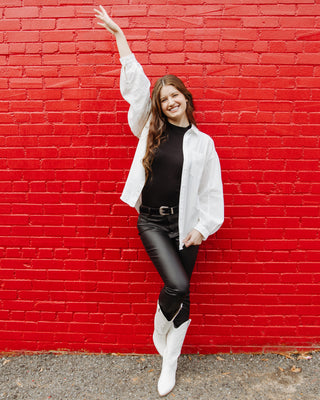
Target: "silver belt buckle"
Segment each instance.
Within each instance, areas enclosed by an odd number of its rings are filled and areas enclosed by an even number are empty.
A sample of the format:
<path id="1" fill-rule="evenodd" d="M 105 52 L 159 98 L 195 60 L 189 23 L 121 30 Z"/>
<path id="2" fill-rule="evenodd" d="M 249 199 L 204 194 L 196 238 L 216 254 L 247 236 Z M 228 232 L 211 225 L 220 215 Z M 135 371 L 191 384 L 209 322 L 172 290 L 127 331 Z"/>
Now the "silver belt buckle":
<path id="1" fill-rule="evenodd" d="M 159 208 L 159 212 L 161 216 L 171 215 L 170 214 L 170 207 L 166 206 L 162 206 Z"/>

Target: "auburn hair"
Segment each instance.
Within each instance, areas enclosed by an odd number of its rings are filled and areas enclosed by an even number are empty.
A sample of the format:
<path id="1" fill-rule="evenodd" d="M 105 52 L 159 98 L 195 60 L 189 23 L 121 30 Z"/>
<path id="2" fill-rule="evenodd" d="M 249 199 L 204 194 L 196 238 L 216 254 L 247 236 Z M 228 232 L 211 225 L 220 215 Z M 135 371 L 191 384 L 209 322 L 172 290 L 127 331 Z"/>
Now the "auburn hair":
<path id="1" fill-rule="evenodd" d="M 186 109 L 186 113 L 189 123 L 196 125 L 193 113 L 194 111 L 194 107 L 192 95 L 188 89 L 185 86 L 181 79 L 174 75 L 168 74 L 157 80 L 153 89 L 151 97 L 151 116 L 145 156 L 142 161 L 146 175 L 146 180 L 152 174 L 152 164 L 156 152 L 161 142 L 165 139 L 163 135 L 167 126 L 167 118 L 164 114 L 161 107 L 160 92 L 163 86 L 171 85 L 184 95 L 187 101 Z"/>

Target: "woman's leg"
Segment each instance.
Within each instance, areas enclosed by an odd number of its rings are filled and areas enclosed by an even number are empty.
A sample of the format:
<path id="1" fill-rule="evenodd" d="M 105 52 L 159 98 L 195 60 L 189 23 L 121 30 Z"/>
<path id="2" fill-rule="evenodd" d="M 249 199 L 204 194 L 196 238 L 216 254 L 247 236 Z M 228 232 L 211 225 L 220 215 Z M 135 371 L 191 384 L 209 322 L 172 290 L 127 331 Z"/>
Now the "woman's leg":
<path id="1" fill-rule="evenodd" d="M 175 318 L 172 325 L 168 331 L 166 337 L 164 350 L 162 356 L 163 356 L 161 373 L 158 382 L 158 391 L 161 396 L 167 395 L 175 386 L 176 374 L 178 359 L 180 355 L 184 340 L 191 321 L 189 318 L 190 308 L 190 304 L 189 289 L 188 291 L 182 300 L 183 305 L 180 311 Z M 189 280 L 190 281 L 196 259 L 199 246 L 191 246 L 187 248 L 185 247 L 179 252 L 179 256 Z"/>
<path id="2" fill-rule="evenodd" d="M 159 305 L 161 310 L 157 310 L 155 317 L 155 328 L 153 336 L 153 340 L 156 348 L 163 358 L 161 374 L 158 383 L 158 391 L 161 396 L 168 394 L 173 388 L 175 384 L 175 376 L 177 367 L 177 363 L 188 327 L 190 323 L 189 316 L 190 301 L 189 294 L 189 284 L 198 251 L 198 246 L 193 246 L 179 250 L 178 229 L 178 220 L 176 215 L 174 219 L 149 218 L 140 216 L 138 222 L 138 228 L 141 239 L 146 250 L 149 256 L 159 273 L 164 283 L 164 287 L 161 291 L 159 298 Z"/>
<path id="3" fill-rule="evenodd" d="M 183 300 L 189 291 L 189 279 L 177 251 L 173 240 L 169 238 L 167 234 L 160 229 L 153 228 L 151 229 L 144 229 L 140 234 L 141 240 L 150 258 L 160 275 L 164 283 L 164 286 L 159 295 L 159 304 L 163 313 L 168 320 L 172 319 L 179 309 Z"/>
<path id="4" fill-rule="evenodd" d="M 167 319 L 171 321 L 183 303 L 183 306 L 174 321 L 175 326 L 178 327 L 189 318 L 190 303 L 189 290 L 189 284 L 196 259 L 199 246 L 193 246 L 179 250 L 178 236 L 177 217 L 174 222 L 159 218 L 140 217 L 138 221 L 138 228 L 141 239 L 146 250 L 149 256 L 159 273 L 164 283 L 164 286 L 160 293 L 159 302 L 162 311 Z"/>

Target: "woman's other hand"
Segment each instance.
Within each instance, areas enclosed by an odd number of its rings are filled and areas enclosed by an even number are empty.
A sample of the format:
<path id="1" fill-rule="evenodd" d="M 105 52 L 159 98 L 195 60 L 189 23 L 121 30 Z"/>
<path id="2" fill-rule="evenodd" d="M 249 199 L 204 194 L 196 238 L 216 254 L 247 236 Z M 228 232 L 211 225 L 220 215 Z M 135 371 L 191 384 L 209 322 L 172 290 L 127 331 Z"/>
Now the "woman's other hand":
<path id="1" fill-rule="evenodd" d="M 199 245 L 202 243 L 203 239 L 203 237 L 201 233 L 195 229 L 193 229 L 187 236 L 183 241 L 183 242 L 186 248 L 192 245 Z"/>

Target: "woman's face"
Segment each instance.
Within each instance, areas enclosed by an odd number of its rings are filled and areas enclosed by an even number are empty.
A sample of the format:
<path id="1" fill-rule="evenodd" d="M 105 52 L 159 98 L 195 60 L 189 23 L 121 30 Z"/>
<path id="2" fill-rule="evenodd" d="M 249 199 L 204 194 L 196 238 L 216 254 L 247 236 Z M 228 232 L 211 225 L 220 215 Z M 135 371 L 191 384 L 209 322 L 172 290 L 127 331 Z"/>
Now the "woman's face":
<path id="1" fill-rule="evenodd" d="M 167 118 L 169 122 L 175 125 L 186 127 L 190 124 L 189 123 L 186 112 L 187 104 L 187 100 L 185 96 L 177 89 L 171 85 L 166 85 L 161 88 L 160 93 L 160 100 L 161 108 L 164 114 Z"/>

